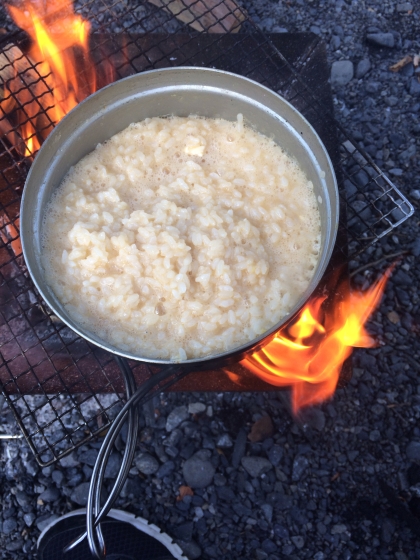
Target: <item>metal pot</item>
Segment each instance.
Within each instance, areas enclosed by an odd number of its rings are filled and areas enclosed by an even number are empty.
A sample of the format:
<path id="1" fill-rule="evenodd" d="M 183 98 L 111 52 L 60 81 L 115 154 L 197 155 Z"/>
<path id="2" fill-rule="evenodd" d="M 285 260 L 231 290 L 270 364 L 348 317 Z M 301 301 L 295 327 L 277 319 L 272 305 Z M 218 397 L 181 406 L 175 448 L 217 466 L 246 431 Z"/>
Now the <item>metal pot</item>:
<path id="1" fill-rule="evenodd" d="M 101 143 L 127 127 L 130 123 L 150 117 L 171 115 L 186 116 L 194 114 L 206 117 L 219 117 L 235 122 L 238 113 L 243 113 L 245 123 L 257 131 L 272 138 L 293 158 L 297 161 L 314 187 L 319 206 L 322 227 L 320 257 L 311 282 L 290 313 L 262 335 L 233 350 L 216 355 L 182 362 L 201 367 L 212 367 L 239 359 L 247 352 L 261 347 L 296 313 L 309 298 L 320 281 L 329 261 L 334 246 L 338 224 L 339 205 L 337 184 L 330 159 L 319 137 L 303 116 L 279 95 L 255 82 L 231 73 L 204 68 L 184 67 L 150 71 L 129 77 L 108 86 L 83 101 L 60 122 L 49 136 L 38 153 L 27 177 L 21 205 L 21 237 L 24 255 L 28 269 L 37 288 L 46 302 L 58 317 L 81 336 L 98 346 L 118 355 L 150 363 L 167 364 L 168 360 L 151 359 L 120 350 L 75 322 L 47 284 L 41 262 L 41 230 L 44 210 L 52 194 L 72 166 Z"/>

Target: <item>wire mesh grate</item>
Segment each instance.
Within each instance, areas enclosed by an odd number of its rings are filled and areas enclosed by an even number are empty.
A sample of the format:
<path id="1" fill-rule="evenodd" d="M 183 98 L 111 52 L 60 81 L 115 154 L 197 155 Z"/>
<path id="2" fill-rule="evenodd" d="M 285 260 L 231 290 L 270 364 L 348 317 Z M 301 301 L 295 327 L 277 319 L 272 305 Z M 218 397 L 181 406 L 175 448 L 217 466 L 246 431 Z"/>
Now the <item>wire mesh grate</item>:
<path id="1" fill-rule="evenodd" d="M 154 0 L 139 2 L 135 0 L 89 0 L 75 2 L 75 9 L 91 26 L 90 53 L 96 69 L 98 88 L 106 84 L 108 79 L 107 69 L 112 66 L 114 80 L 145 70 L 182 65 L 214 67 L 246 76 L 280 93 L 308 119 L 326 145 L 337 173 L 342 205 L 348 220 L 340 225 L 345 234 L 340 236 L 336 250 L 342 253 L 343 259 L 352 258 L 398 226 L 414 212 L 412 206 L 396 187 L 334 120 L 331 94 L 328 87 L 328 69 L 323 44 L 312 34 L 268 36 L 255 26 L 244 11 L 232 0 Z M 45 65 L 28 57 L 28 35 L 17 29 L 0 38 L 0 75 L 3 81 L 0 91 L 0 345 L 1 352 L 0 377 L 1 387 L 40 465 L 50 464 L 106 429 L 123 403 L 123 382 L 112 356 L 81 339 L 55 317 L 42 301 L 27 274 L 19 240 L 19 207 L 24 181 L 31 164 L 31 140 L 44 139 L 55 125 L 49 101 L 52 92 Z M 25 134 L 16 125 L 18 115 L 23 124 L 36 125 Z M 54 21 L 55 14 L 46 12 L 45 21 Z M 135 373 L 139 365 L 132 364 Z"/>

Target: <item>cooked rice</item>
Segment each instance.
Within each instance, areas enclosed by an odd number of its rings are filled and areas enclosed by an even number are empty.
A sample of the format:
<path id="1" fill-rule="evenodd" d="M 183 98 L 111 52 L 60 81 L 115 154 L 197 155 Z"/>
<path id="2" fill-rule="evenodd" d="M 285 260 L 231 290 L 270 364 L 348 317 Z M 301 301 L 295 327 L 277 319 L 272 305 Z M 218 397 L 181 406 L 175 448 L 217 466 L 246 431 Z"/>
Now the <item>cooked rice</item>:
<path id="1" fill-rule="evenodd" d="M 48 206 L 43 229 L 43 260 L 49 283 L 74 320 L 118 348 L 145 357 L 177 361 L 217 354 L 235 348 L 265 332 L 289 312 L 310 282 L 318 259 L 320 243 L 320 219 L 313 187 L 298 166 L 271 140 L 244 126 L 241 114 L 235 124 L 221 119 L 185 118 L 152 118 L 132 125 L 97 148 L 71 169 Z"/>

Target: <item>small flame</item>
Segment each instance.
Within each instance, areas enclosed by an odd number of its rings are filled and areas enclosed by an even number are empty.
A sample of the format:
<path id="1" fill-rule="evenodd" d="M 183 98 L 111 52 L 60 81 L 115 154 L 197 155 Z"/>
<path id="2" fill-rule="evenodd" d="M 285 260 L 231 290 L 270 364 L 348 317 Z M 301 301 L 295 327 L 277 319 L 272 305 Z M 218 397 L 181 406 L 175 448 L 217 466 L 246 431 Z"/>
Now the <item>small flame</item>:
<path id="1" fill-rule="evenodd" d="M 379 303 L 387 281 L 393 269 L 391 266 L 382 277 L 365 293 L 351 292 L 347 281 L 342 281 L 337 290 L 333 290 L 332 304 L 325 310 L 327 296 L 313 298 L 303 309 L 294 322 L 277 333 L 273 339 L 262 349 L 243 359 L 240 364 L 270 384 L 278 386 L 290 386 L 292 390 L 292 407 L 295 414 L 302 408 L 322 401 L 332 396 L 335 390 L 343 363 L 351 354 L 353 347 L 373 347 L 375 343 L 363 326 Z M 225 370 L 231 379 L 235 381 L 235 373 Z"/>
<path id="2" fill-rule="evenodd" d="M 97 89 L 97 81 L 96 72 L 89 55 L 88 47 L 90 24 L 74 12 L 71 0 L 25 0 L 20 8 L 8 4 L 9 12 L 17 25 L 27 32 L 31 39 L 31 47 L 25 56 L 16 45 L 8 51 L 18 59 L 13 61 L 15 76 L 5 82 L 3 100 L 0 105 L 1 112 L 6 115 L 11 115 L 11 111 L 15 111 L 15 116 L 0 120 L 0 131 L 26 156 L 33 156 L 50 131 L 72 108 Z M 16 117 L 21 126 L 17 135 L 13 121 Z M 107 81 L 112 81 L 114 75 L 111 71 L 107 76 Z"/>

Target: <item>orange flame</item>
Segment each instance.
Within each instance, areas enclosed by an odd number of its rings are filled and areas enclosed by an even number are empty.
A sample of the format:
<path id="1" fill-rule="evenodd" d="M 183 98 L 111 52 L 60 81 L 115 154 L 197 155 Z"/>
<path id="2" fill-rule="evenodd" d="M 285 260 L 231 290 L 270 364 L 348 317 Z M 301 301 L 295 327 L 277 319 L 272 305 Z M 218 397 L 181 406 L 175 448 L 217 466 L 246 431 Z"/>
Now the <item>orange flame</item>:
<path id="1" fill-rule="evenodd" d="M 307 304 L 294 322 L 277 333 L 273 339 L 265 347 L 242 360 L 240 364 L 270 384 L 278 386 L 292 386 L 292 407 L 295 414 L 302 408 L 322 401 L 332 396 L 335 390 L 343 363 L 350 356 L 353 347 L 373 347 L 375 343 L 363 326 L 379 303 L 387 281 L 393 269 L 391 266 L 382 277 L 365 293 L 350 292 L 347 281 L 342 282 L 334 293 L 330 308 L 325 312 L 326 297 L 316 297 Z M 234 373 L 225 370 L 233 381 L 236 377 Z"/>
<path id="2" fill-rule="evenodd" d="M 1 114 L 10 115 L 12 110 L 17 114 L 0 121 L 0 131 L 26 156 L 33 156 L 50 131 L 70 110 L 97 88 L 96 72 L 89 56 L 88 44 L 90 24 L 74 13 L 71 0 L 26 0 L 20 8 L 8 4 L 8 9 L 16 24 L 28 33 L 32 41 L 27 55 L 23 54 L 18 47 L 14 46 L 8 51 L 18 59 L 13 61 L 15 76 L 5 82 L 3 100 L 0 104 Z M 13 121 L 16 117 L 21 126 L 17 135 Z M 110 82 L 113 76 L 108 76 Z"/>

